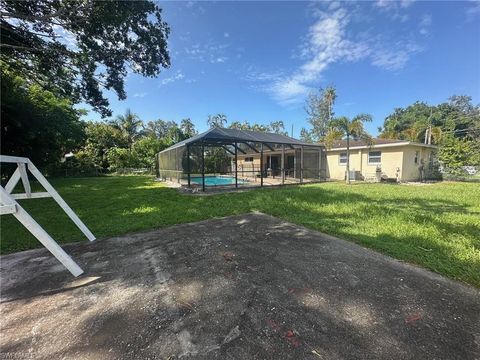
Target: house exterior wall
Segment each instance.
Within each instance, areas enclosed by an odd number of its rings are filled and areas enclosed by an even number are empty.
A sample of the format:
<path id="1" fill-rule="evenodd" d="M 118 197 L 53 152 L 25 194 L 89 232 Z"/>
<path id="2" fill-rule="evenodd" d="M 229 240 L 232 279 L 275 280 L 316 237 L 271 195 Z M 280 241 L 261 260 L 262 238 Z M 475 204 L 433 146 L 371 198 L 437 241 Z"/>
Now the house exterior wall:
<path id="1" fill-rule="evenodd" d="M 398 178 L 402 181 L 415 181 L 420 180 L 420 167 L 423 161 L 425 168 L 426 168 L 430 159 L 431 155 L 434 150 L 420 145 L 408 144 L 408 145 L 385 147 L 379 147 L 355 149 L 350 151 L 350 170 L 358 172 L 364 177 L 369 178 L 375 176 L 377 167 L 380 167 L 382 176 L 390 178 Z M 340 164 L 340 153 L 346 153 L 346 150 L 340 150 L 332 149 L 327 151 L 327 178 L 338 180 L 345 180 L 346 164 Z M 379 164 L 369 162 L 369 152 L 374 151 L 381 151 L 381 160 Z M 418 163 L 415 165 L 415 155 L 418 150 Z"/>
<path id="2" fill-rule="evenodd" d="M 403 155 L 402 174 L 402 181 L 417 181 L 421 179 L 420 169 L 422 165 L 426 171 L 429 164 L 430 159 L 434 150 L 430 148 L 426 148 L 421 146 L 409 145 L 404 147 Z M 418 161 L 415 165 L 415 155 L 418 151 Z"/>
<path id="3" fill-rule="evenodd" d="M 340 154 L 347 152 L 342 150 L 340 151 L 335 150 L 327 150 L 327 177 L 331 179 L 341 180 L 345 180 L 346 164 L 340 164 Z M 350 151 L 350 169 L 353 171 L 355 168 L 355 171 L 361 171 L 361 166 L 360 155 L 358 150 Z"/>

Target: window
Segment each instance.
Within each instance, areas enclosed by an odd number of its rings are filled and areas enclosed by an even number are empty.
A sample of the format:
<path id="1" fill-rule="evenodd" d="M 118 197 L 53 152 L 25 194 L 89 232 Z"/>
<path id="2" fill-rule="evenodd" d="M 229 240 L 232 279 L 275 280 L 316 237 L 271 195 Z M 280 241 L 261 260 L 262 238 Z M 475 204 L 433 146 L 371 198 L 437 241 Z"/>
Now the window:
<path id="1" fill-rule="evenodd" d="M 340 153 L 339 156 L 339 164 L 342 165 L 346 165 L 347 161 L 347 153 Z"/>
<path id="2" fill-rule="evenodd" d="M 419 156 L 419 151 L 416 151 L 415 154 L 414 163 L 417 164 L 418 164 Z"/>
<path id="3" fill-rule="evenodd" d="M 253 157 L 245 157 L 245 160 L 243 161 L 248 162 L 253 162 Z"/>
<path id="4" fill-rule="evenodd" d="M 380 164 L 381 162 L 381 151 L 369 151 L 368 156 L 368 164 Z"/>

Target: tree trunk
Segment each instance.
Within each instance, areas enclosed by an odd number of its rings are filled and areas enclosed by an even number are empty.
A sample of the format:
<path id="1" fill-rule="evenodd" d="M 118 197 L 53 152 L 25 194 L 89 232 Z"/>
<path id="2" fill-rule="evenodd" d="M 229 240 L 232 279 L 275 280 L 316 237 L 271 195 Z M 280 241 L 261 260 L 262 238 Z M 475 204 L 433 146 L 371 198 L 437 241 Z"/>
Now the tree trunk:
<path id="1" fill-rule="evenodd" d="M 346 183 L 348 184 L 352 183 L 350 181 L 350 159 L 349 157 L 350 153 L 349 144 L 349 134 L 347 133 L 346 145 L 347 151 L 347 155 L 346 172 Z"/>

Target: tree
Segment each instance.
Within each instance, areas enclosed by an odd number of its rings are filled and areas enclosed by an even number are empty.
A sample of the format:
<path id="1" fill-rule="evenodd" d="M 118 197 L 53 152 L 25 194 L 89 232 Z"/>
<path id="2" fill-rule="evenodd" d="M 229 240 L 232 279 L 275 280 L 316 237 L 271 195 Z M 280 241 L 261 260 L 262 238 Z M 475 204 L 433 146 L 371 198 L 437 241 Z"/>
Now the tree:
<path id="1" fill-rule="evenodd" d="M 262 132 L 270 132 L 271 130 L 269 126 L 270 125 L 259 124 L 255 123 L 251 125 L 249 130 L 253 131 Z"/>
<path id="2" fill-rule="evenodd" d="M 460 138 L 467 137 L 473 137 L 480 138 L 480 131 L 478 131 L 480 120 L 480 105 L 473 106 L 471 97 L 463 95 L 461 96 L 454 95 L 446 102 L 433 106 L 428 105 L 423 102 L 417 102 L 405 108 L 396 108 L 393 113 L 386 117 L 383 126 L 379 129 L 381 133 L 379 137 L 404 139 L 412 141 L 425 142 L 425 138 L 433 144 L 440 144 L 443 136 L 450 134 Z"/>
<path id="3" fill-rule="evenodd" d="M 221 128 L 225 127 L 226 123 L 227 123 L 227 119 L 226 115 L 222 114 L 218 114 L 213 116 L 209 114 L 208 118 L 207 123 L 210 128 Z"/>
<path id="4" fill-rule="evenodd" d="M 194 124 L 193 123 L 190 118 L 185 118 L 187 119 L 182 119 L 180 126 L 180 128 L 185 138 L 189 138 L 197 134 L 197 132 Z"/>
<path id="5" fill-rule="evenodd" d="M 166 121 L 159 119 L 157 120 L 151 121 L 147 122 L 147 123 L 141 131 L 141 135 L 156 138 L 162 138 L 166 136 L 167 136 L 170 123 Z"/>
<path id="6" fill-rule="evenodd" d="M 314 140 L 311 131 L 308 130 L 304 128 L 302 128 L 300 132 L 300 139 L 305 142 L 308 143 L 314 143 Z"/>
<path id="7" fill-rule="evenodd" d="M 53 93 L 45 90 L 36 84 L 29 84 L 26 80 L 12 72 L 9 66 L 0 61 L 1 73 L 1 154 L 28 157 L 38 166 L 45 170 L 46 166 L 57 166 L 63 155 L 81 147 L 85 137 L 84 124 L 79 118 L 84 112 L 80 110 L 76 110 L 68 99 L 59 97 Z"/>
<path id="8" fill-rule="evenodd" d="M 327 132 L 329 123 L 332 119 L 334 114 L 333 110 L 333 106 L 337 97 L 335 86 L 329 86 L 324 89 L 321 88 L 317 93 L 313 92 L 309 94 L 306 101 L 305 110 L 307 114 L 307 121 L 312 125 L 311 136 L 315 141 L 321 141 Z"/>
<path id="9" fill-rule="evenodd" d="M 246 121 L 243 122 L 243 123 L 239 121 L 233 121 L 229 126 L 229 128 L 233 129 L 242 130 L 250 130 L 251 128 L 250 124 Z"/>
<path id="10" fill-rule="evenodd" d="M 106 154 L 106 158 L 108 162 L 108 169 L 112 171 L 117 171 L 123 168 L 130 168 L 137 167 L 136 160 L 132 155 L 132 152 L 128 149 L 116 147 L 112 147 L 107 150 Z"/>
<path id="11" fill-rule="evenodd" d="M 446 172 L 455 175 L 460 175 L 464 173 L 462 167 L 467 166 L 480 166 L 480 143 L 476 141 L 465 138 L 457 138 L 450 134 L 444 139 L 438 153 L 439 161 L 443 165 Z"/>
<path id="12" fill-rule="evenodd" d="M 406 108 L 395 108 L 393 113 L 385 118 L 384 124 L 382 130 L 381 137 L 395 138 L 413 141 L 424 141 L 425 128 L 431 124 L 429 119 L 432 116 L 433 108 L 423 102 L 416 102 Z"/>
<path id="13" fill-rule="evenodd" d="M 444 167 L 450 171 L 458 172 L 461 166 L 472 165 L 477 163 L 478 152 L 473 150 L 463 151 L 468 147 L 480 143 L 480 105 L 473 105 L 471 96 L 461 95 L 453 95 L 447 101 L 437 105 L 430 106 L 422 102 L 417 102 L 405 108 L 396 108 L 393 113 L 386 117 L 379 137 L 404 139 L 411 141 L 432 143 L 440 146 L 439 159 Z M 473 149 L 479 148 L 474 146 Z"/>
<path id="14" fill-rule="evenodd" d="M 123 132 L 127 140 L 128 148 L 131 148 L 135 139 L 139 136 L 139 128 L 143 125 L 143 121 L 136 114 L 132 113 L 130 109 L 127 109 L 124 115 L 118 115 L 115 119 L 110 122 L 112 126 Z"/>
<path id="15" fill-rule="evenodd" d="M 128 140 L 122 131 L 107 123 L 103 122 L 88 122 L 85 130 L 86 132 L 86 139 L 85 144 L 81 151 L 81 157 L 85 159 L 89 159 L 95 166 L 106 169 L 110 166 L 107 154 L 111 148 L 128 148 Z"/>
<path id="16" fill-rule="evenodd" d="M 351 120 L 346 117 L 341 117 L 334 119 L 329 122 L 329 130 L 325 137 L 325 141 L 328 148 L 333 147 L 333 141 L 345 138 L 346 142 L 347 161 L 346 166 L 346 180 L 349 185 L 350 183 L 350 161 L 349 157 L 350 153 L 350 139 L 358 140 L 359 139 L 366 141 L 368 143 L 372 143 L 372 137 L 364 130 L 364 123 L 372 121 L 371 115 L 367 114 L 361 114 L 356 116 Z"/>
<path id="17" fill-rule="evenodd" d="M 167 41 L 170 29 L 168 25 L 162 20 L 161 9 L 154 1 L 98 1 L 2 0 L 0 27 L 1 31 L 0 46 L 1 52 L 0 59 L 6 63 L 18 74 L 30 82 L 39 85 L 41 89 L 48 90 L 63 98 L 69 98 L 75 103 L 85 101 L 104 117 L 111 115 L 108 101 L 103 95 L 103 89 L 115 91 L 119 99 L 125 100 L 124 79 L 128 71 L 150 77 L 156 77 L 162 67 L 166 68 L 170 66 L 170 59 L 167 48 Z"/>
<path id="18" fill-rule="evenodd" d="M 280 120 L 281 121 L 271 121 L 269 125 L 270 131 L 274 133 L 283 135 L 288 136 L 288 132 L 286 130 L 285 132 L 284 122 Z"/>
<path id="19" fill-rule="evenodd" d="M 160 139 L 148 137 L 143 137 L 134 143 L 131 151 L 132 153 L 132 157 L 135 161 L 134 166 L 149 168 L 153 168 L 155 159 L 155 154 L 163 150 L 169 146 L 168 142 L 164 139 Z"/>

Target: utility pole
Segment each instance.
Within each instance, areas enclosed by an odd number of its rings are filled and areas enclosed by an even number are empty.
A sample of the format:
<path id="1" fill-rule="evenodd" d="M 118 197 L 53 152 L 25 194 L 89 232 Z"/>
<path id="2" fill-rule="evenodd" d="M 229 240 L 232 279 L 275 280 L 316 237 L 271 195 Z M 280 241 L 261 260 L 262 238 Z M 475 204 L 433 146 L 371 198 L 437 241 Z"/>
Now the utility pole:
<path id="1" fill-rule="evenodd" d="M 430 145 L 431 143 L 432 133 L 432 129 L 431 118 L 433 114 L 433 108 L 431 108 L 430 115 L 428 119 L 428 123 L 429 125 L 426 130 L 425 143 L 426 144 Z"/>

